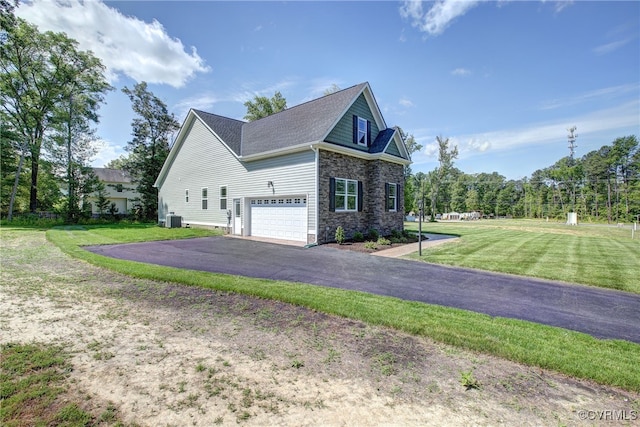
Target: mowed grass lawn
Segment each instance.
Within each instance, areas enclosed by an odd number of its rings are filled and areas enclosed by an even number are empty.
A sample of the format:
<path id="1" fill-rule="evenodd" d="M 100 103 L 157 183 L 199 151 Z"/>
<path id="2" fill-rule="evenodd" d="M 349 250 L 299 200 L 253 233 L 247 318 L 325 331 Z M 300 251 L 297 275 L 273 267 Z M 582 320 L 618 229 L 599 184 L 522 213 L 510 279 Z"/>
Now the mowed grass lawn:
<path id="1" fill-rule="evenodd" d="M 192 237 L 208 235 L 212 232 L 186 229 L 164 229 L 153 226 L 131 228 L 116 226 L 56 228 L 47 231 L 47 238 L 68 254 L 91 263 L 135 277 L 201 287 L 226 292 L 234 292 L 291 303 L 327 313 L 393 328 L 471 350 L 491 354 L 525 364 L 553 370 L 577 377 L 640 392 L 640 344 L 618 340 L 600 340 L 586 334 L 524 321 L 490 316 L 463 310 L 403 300 L 359 292 L 304 284 L 186 270 L 103 257 L 83 250 L 81 245 Z M 0 234 L 9 242 L 18 230 L 0 229 Z"/>
<path id="2" fill-rule="evenodd" d="M 588 225 L 568 226 L 564 224 L 525 220 L 480 220 L 482 221 L 422 223 L 422 231 L 429 233 L 454 234 L 461 237 L 457 241 L 423 250 L 422 260 L 430 262 L 576 283 L 640 293 L 640 230 L 631 238 L 631 228 L 620 228 L 603 225 Z M 407 229 L 418 230 L 418 223 L 406 223 Z M 419 258 L 417 253 L 411 257 Z"/>

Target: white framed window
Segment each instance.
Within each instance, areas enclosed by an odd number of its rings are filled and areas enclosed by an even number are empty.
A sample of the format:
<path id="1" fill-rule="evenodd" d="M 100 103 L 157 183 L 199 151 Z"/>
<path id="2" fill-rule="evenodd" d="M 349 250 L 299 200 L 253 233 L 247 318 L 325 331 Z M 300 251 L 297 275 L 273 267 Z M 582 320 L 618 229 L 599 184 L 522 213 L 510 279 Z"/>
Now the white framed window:
<path id="1" fill-rule="evenodd" d="M 335 211 L 357 211 L 358 207 L 358 181 L 347 179 L 335 178 Z"/>
<path id="2" fill-rule="evenodd" d="M 368 139 L 368 123 L 366 119 L 359 117 L 357 119 L 357 141 L 358 145 L 367 146 L 369 142 Z"/>
<path id="3" fill-rule="evenodd" d="M 386 210 L 394 213 L 397 209 L 398 204 L 397 203 L 397 196 L 398 198 L 397 190 L 398 186 L 394 183 L 386 183 L 386 196 L 387 194 L 386 203 Z"/>
<path id="4" fill-rule="evenodd" d="M 221 210 L 227 210 L 227 186 L 220 186 L 219 189 L 219 205 Z"/>
<path id="5" fill-rule="evenodd" d="M 185 189 L 185 203 L 188 203 L 189 201 L 189 190 L 187 189 Z"/>
<path id="6" fill-rule="evenodd" d="M 204 187 L 205 188 L 201 188 L 201 206 L 202 210 L 207 210 L 208 208 L 208 188 Z"/>

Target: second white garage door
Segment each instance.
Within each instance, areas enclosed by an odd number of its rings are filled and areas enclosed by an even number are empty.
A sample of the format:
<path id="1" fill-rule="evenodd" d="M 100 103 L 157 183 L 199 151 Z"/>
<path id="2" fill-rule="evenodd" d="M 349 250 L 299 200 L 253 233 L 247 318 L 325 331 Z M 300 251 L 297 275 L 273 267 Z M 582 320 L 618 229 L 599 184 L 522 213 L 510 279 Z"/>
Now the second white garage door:
<path id="1" fill-rule="evenodd" d="M 251 228 L 250 232 L 252 236 L 289 240 L 301 241 L 306 242 L 307 238 L 307 205 L 306 197 L 286 197 L 284 198 L 269 198 L 251 199 L 250 205 L 251 209 L 250 218 Z"/>

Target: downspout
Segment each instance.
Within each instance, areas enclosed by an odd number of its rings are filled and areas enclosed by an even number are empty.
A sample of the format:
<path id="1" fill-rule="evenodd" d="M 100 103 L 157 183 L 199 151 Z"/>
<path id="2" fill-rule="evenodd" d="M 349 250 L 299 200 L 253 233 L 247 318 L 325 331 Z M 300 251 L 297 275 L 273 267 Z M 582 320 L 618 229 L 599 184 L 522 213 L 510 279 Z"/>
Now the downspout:
<path id="1" fill-rule="evenodd" d="M 319 231 L 319 148 L 315 147 L 314 145 L 310 145 L 311 150 L 315 152 L 315 242 L 311 245 L 318 245 Z"/>

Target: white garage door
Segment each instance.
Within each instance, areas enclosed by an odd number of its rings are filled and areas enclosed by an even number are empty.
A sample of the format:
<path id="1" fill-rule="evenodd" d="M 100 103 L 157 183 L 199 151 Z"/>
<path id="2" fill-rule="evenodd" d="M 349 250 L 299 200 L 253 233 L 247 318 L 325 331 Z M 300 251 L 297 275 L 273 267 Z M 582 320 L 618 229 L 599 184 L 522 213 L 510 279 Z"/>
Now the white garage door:
<path id="1" fill-rule="evenodd" d="M 252 236 L 307 242 L 307 210 L 305 197 L 286 197 L 284 198 L 270 198 L 252 199 L 250 203 L 251 209 L 250 218 Z"/>

